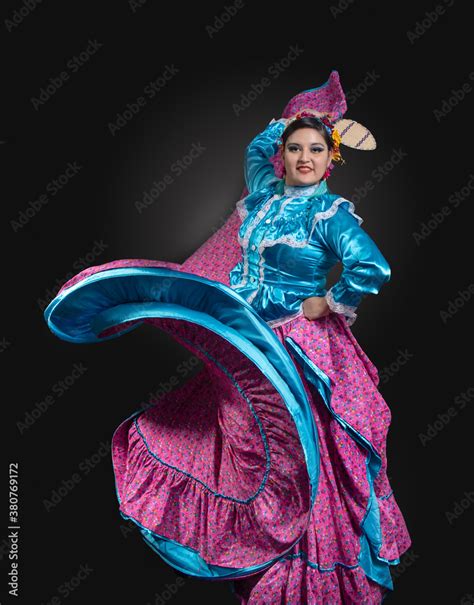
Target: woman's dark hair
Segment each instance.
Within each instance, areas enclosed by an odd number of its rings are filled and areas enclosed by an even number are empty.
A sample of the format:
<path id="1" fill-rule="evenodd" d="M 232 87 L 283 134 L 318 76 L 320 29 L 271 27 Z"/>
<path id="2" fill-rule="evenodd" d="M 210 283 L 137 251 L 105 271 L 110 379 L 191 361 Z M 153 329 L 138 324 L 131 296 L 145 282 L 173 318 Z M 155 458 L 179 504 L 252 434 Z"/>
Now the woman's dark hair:
<path id="1" fill-rule="evenodd" d="M 301 128 L 313 128 L 319 132 L 323 137 L 328 147 L 329 152 L 333 149 L 334 143 L 325 126 L 320 120 L 314 117 L 303 117 L 293 121 L 287 128 L 286 128 L 281 136 L 282 143 L 285 147 L 288 138 L 292 133 Z"/>

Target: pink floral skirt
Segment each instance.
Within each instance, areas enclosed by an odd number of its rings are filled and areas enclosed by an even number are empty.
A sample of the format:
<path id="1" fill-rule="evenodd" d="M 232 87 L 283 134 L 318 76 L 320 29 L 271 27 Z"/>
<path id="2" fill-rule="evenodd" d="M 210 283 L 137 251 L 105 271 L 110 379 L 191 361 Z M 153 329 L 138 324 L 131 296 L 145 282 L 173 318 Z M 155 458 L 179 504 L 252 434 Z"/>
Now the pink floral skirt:
<path id="1" fill-rule="evenodd" d="M 221 287 L 184 273 L 175 264 L 131 259 L 85 270 L 67 283 L 47 310 L 48 322 L 57 335 L 78 342 L 115 337 L 144 322 L 171 335 L 203 363 L 199 372 L 145 409 L 139 410 L 119 425 L 112 438 L 112 456 L 120 514 L 138 524 L 146 542 L 174 567 L 213 580 L 226 580 L 240 605 L 297 605 L 378 604 L 393 586 L 389 569 L 411 545 L 409 533 L 387 477 L 386 440 L 392 413 L 378 390 L 378 372 L 355 339 L 343 316 L 334 313 L 310 322 L 303 315 L 271 330 L 276 338 L 265 338 L 265 328 L 253 342 L 263 341 L 259 355 L 250 360 L 244 336 L 231 328 L 236 310 L 225 307 L 232 297 Z M 279 386 L 281 375 L 269 362 L 278 344 L 285 355 L 281 358 L 303 387 L 317 450 L 317 465 L 303 444 L 312 431 L 302 434 L 287 409 L 292 393 Z M 157 317 L 146 309 L 159 299 L 167 314 Z M 166 289 L 158 281 L 158 267 L 169 267 Z M 230 570 L 241 571 L 231 580 L 224 575 Z M 317 477 L 307 470 L 317 466 Z M 250 314 L 247 326 L 256 326 Z M 124 321 L 128 315 L 142 320 Z"/>
<path id="2" fill-rule="evenodd" d="M 301 503 L 301 492 L 295 500 L 275 498 L 283 512 L 271 509 L 271 492 L 251 503 L 254 508 L 244 528 L 240 514 L 242 504 L 219 498 L 190 477 L 205 477 L 206 486 L 244 500 L 258 492 L 264 451 L 250 413 L 239 406 L 234 406 L 226 376 L 212 363 L 194 379 L 169 395 L 143 415 L 139 430 L 128 419 L 114 436 L 114 462 L 121 477 L 120 464 L 127 468 L 127 490 L 120 510 L 158 533 L 200 550 L 208 562 L 236 567 L 267 560 L 289 546 L 306 522 L 306 530 L 294 547 L 267 570 L 233 581 L 232 588 L 241 605 L 294 605 L 379 604 L 390 589 L 387 585 L 388 570 L 411 545 L 409 533 L 387 477 L 386 440 L 391 418 L 390 410 L 377 388 L 377 370 L 360 347 L 343 317 L 332 314 L 312 322 L 301 316 L 273 330 L 291 354 L 299 350 L 329 378 L 331 390 L 330 404 L 307 377 L 300 356 L 294 358 L 309 399 L 317 428 L 320 466 L 317 493 L 308 521 L 303 514 L 307 502 Z M 206 330 L 189 325 L 176 326 L 168 320 L 156 319 L 148 322 L 186 343 L 192 332 L 193 352 L 197 341 L 205 345 L 206 352 L 226 359 L 226 368 L 245 392 L 251 391 L 251 400 L 275 404 L 267 408 L 265 420 L 278 437 L 271 444 L 271 463 L 285 476 L 297 481 L 294 465 L 302 465 L 303 453 L 278 412 L 278 396 L 248 363 L 224 341 L 210 337 Z M 150 457 L 149 447 L 178 470 L 165 468 Z M 223 432 L 236 449 L 216 444 L 216 436 Z M 369 462 L 375 456 L 381 460 L 376 477 L 371 477 Z M 246 545 L 234 539 L 239 531 L 252 537 Z M 159 496 L 150 495 L 149 485 L 160 486 Z M 264 520 L 264 527 L 255 525 L 254 514 Z M 143 490 L 146 507 L 137 493 Z M 215 413 L 218 399 L 221 417 Z M 215 527 L 214 540 L 208 539 Z M 236 450 L 240 454 L 236 469 Z M 183 480 L 182 470 L 190 474 Z M 255 511 L 258 502 L 264 507 Z"/>
<path id="3" fill-rule="evenodd" d="M 267 571 L 234 582 L 235 591 L 242 605 L 285 604 L 297 605 L 305 603 L 313 605 L 359 604 L 370 605 L 380 603 L 389 589 L 366 574 L 360 562 L 365 549 L 361 548 L 361 537 L 366 543 L 362 526 L 369 505 L 370 489 L 367 466 L 368 452 L 364 442 L 369 442 L 380 457 L 381 466 L 372 484 L 379 514 L 379 527 L 368 536 L 372 557 L 378 557 L 382 563 L 395 564 L 411 544 L 410 536 L 387 476 L 386 440 L 391 418 L 390 410 L 377 389 L 378 379 L 377 370 L 357 342 L 344 318 L 332 313 L 326 317 L 311 321 L 301 317 L 273 330 L 284 344 L 291 338 L 331 380 L 332 393 L 330 405 L 334 413 L 330 411 L 315 387 L 300 373 L 308 389 L 318 432 L 320 452 L 320 472 L 318 490 L 307 531 L 288 555 L 282 558 Z M 365 439 L 356 441 L 347 429 L 348 424 Z"/>

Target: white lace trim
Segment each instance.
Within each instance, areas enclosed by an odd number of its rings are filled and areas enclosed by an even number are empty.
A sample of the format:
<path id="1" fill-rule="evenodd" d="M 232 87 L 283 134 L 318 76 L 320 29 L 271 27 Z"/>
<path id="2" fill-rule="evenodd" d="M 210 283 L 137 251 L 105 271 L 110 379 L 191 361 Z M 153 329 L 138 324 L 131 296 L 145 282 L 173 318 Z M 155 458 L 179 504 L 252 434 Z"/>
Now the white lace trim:
<path id="1" fill-rule="evenodd" d="M 333 203 L 330 208 L 324 211 L 315 214 L 308 238 L 308 241 L 311 237 L 317 223 L 321 220 L 330 218 L 335 215 L 338 210 L 340 204 L 345 202 L 349 204 L 349 210 L 350 214 L 354 216 L 358 222 L 359 225 L 361 225 L 363 221 L 362 217 L 361 217 L 355 213 L 355 208 L 354 204 L 350 201 L 342 197 L 338 197 Z"/>
<path id="2" fill-rule="evenodd" d="M 332 217 L 338 210 L 341 203 L 347 202 L 349 206 L 349 211 L 357 220 L 360 225 L 364 220 L 354 212 L 355 207 L 352 202 L 340 196 L 334 201 L 329 209 L 315 214 L 311 228 L 308 237 L 298 241 L 294 236 L 286 235 L 276 239 L 263 238 L 258 247 L 259 258 L 258 275 L 258 279 L 255 285 L 255 290 L 247 297 L 247 301 L 250 305 L 256 296 L 264 279 L 263 252 L 264 249 L 281 243 L 297 248 L 301 248 L 307 246 L 316 225 L 319 221 Z M 238 238 L 243 250 L 243 267 L 241 279 L 239 283 L 230 287 L 235 288 L 248 285 L 248 279 L 249 267 L 247 249 L 251 235 L 256 226 L 263 220 L 273 201 L 278 198 L 285 197 L 279 194 L 275 194 L 267 200 L 262 209 L 257 212 L 248 226 L 244 236 Z M 237 209 L 242 221 L 249 215 L 245 205 L 245 197 L 237 202 Z M 295 197 L 302 197 L 300 196 L 290 196 L 282 203 L 278 212 L 272 220 L 272 222 L 282 214 L 287 204 L 291 202 Z"/>
<path id="3" fill-rule="evenodd" d="M 353 203 L 342 197 L 335 200 L 328 210 L 316 213 L 311 227 L 309 236 L 299 241 L 290 235 L 285 235 L 279 238 L 273 239 L 263 238 L 258 248 L 259 256 L 259 275 L 256 289 L 249 297 L 248 302 L 251 303 L 254 299 L 264 279 L 263 254 L 263 249 L 282 243 L 297 248 L 302 248 L 307 246 L 316 224 L 321 220 L 332 217 L 337 211 L 341 203 L 346 202 L 349 204 L 349 211 L 358 221 L 360 225 L 364 220 L 354 212 L 355 207 Z M 282 203 L 278 213 L 275 216 L 273 220 L 277 219 L 283 212 L 287 204 L 295 198 L 291 197 Z"/>
<path id="4" fill-rule="evenodd" d="M 255 227 L 264 217 L 273 201 L 282 196 L 275 194 L 269 198 L 261 209 L 255 214 L 247 228 L 243 237 L 238 236 L 239 242 L 243 250 L 243 267 L 241 281 L 230 287 L 235 288 L 247 285 L 248 280 L 246 279 L 249 272 L 249 267 L 247 249 L 250 237 Z M 245 205 L 245 197 L 237 202 L 237 207 L 240 217 L 246 218 L 248 214 Z M 251 302 L 257 293 L 256 291 L 247 298 L 247 302 Z M 257 291 L 260 284 L 257 284 Z"/>
<path id="5" fill-rule="evenodd" d="M 330 310 L 336 313 L 346 315 L 347 323 L 350 327 L 354 323 L 357 318 L 357 314 L 355 313 L 356 307 L 354 306 L 347 305 L 335 301 L 332 292 L 332 286 L 327 292 L 325 298 Z"/>
<path id="6" fill-rule="evenodd" d="M 285 195 L 288 195 L 294 197 L 306 197 L 311 196 L 317 192 L 317 191 L 322 185 L 321 181 L 315 184 L 304 186 L 298 186 L 284 185 L 284 191 Z"/>
<path id="7" fill-rule="evenodd" d="M 240 218 L 242 222 L 244 221 L 248 214 L 248 210 L 246 208 L 245 201 L 245 197 L 244 197 L 237 202 L 236 207 Z"/>
<path id="8" fill-rule="evenodd" d="M 281 123 L 286 124 L 287 122 L 287 118 L 280 118 L 277 120 L 276 121 L 273 117 L 272 119 L 269 123 L 269 124 L 276 123 Z"/>
<path id="9" fill-rule="evenodd" d="M 264 279 L 263 253 L 264 247 L 269 247 L 268 242 L 271 242 L 272 246 L 286 238 L 283 237 L 278 240 L 267 240 L 263 238 L 259 245 L 258 250 L 259 255 L 258 276 L 258 281 L 256 286 L 256 290 L 249 296 L 248 302 L 251 303 L 255 297 Z M 283 202 L 280 207 L 279 212 L 275 215 L 274 220 L 280 215 L 281 215 L 285 208 L 292 200 L 292 198 L 289 198 Z"/>
<path id="10" fill-rule="evenodd" d="M 300 310 L 293 314 L 286 316 L 273 320 L 268 321 L 266 322 L 271 328 L 279 327 L 303 315 L 302 304 L 301 305 Z"/>

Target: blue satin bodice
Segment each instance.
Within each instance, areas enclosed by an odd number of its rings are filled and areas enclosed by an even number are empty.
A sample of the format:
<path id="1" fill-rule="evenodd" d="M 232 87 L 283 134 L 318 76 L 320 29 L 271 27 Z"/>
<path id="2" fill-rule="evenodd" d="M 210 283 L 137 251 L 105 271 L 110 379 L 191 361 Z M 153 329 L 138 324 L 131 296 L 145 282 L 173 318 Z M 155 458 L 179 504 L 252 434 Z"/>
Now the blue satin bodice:
<path id="1" fill-rule="evenodd" d="M 276 176 L 270 159 L 277 151 L 277 141 L 285 127 L 285 120 L 271 121 L 264 131 L 255 137 L 246 150 L 244 172 L 248 195 L 237 202 L 236 207 L 242 222 L 237 236 L 242 250 L 242 260 L 229 272 L 230 286 L 250 303 L 264 320 L 272 326 L 279 325 L 302 313 L 302 300 L 311 296 L 325 296 L 331 310 L 345 314 L 351 324 L 356 318 L 355 310 L 366 294 L 377 294 L 382 284 L 390 280 L 390 267 L 372 239 L 360 226 L 363 219 L 356 214 L 352 202 L 329 191 L 325 179 L 312 186 L 290 186 Z M 343 270 L 339 281 L 327 291 L 325 287 L 328 271 L 339 262 L 343 264 Z"/>

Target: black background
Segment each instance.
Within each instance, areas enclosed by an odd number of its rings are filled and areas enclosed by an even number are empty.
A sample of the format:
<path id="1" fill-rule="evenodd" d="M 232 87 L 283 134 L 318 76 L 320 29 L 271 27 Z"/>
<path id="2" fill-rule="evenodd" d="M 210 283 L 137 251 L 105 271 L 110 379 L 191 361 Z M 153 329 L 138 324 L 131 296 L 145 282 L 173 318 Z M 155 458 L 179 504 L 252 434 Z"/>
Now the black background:
<path id="1" fill-rule="evenodd" d="M 379 147 L 371 154 L 343 148 L 346 166 L 335 168 L 329 188 L 354 201 L 368 231 L 392 266 L 392 278 L 378 296 L 364 300 L 352 332 L 381 373 L 380 389 L 394 415 L 388 441 L 389 476 L 414 543 L 395 576 L 395 590 L 386 603 L 471 603 L 474 482 L 471 471 L 473 406 L 471 336 L 472 298 L 472 192 L 468 182 L 473 171 L 470 145 L 472 96 L 469 20 L 462 3 L 411 2 L 404 5 L 375 2 L 241 3 L 234 16 L 211 36 L 206 29 L 234 3 L 182 3 L 74 2 L 42 1 L 13 27 L 6 24 L 25 3 L 19 1 L 2 4 L 3 109 L 1 119 L 2 182 L 9 186 L 2 199 L 3 287 L 2 344 L 2 505 L 1 540 L 7 544 L 8 462 L 20 462 L 20 598 L 8 596 L 8 549 L 1 548 L 1 603 L 68 603 L 152 604 L 178 577 L 119 516 L 109 453 L 48 513 L 43 502 L 112 436 L 114 429 L 190 357 L 166 335 L 147 327 L 100 345 L 73 345 L 52 336 L 41 313 L 66 279 L 86 266 L 124 258 L 143 258 L 182 262 L 224 222 L 243 190 L 243 149 L 297 92 L 323 84 L 336 68 L 349 103 L 346 116 L 360 121 L 374 133 Z M 134 204 L 197 142 L 206 150 L 150 207 L 139 213 Z M 227 585 L 183 577 L 183 585 L 168 602 L 179 604 L 208 599 L 223 603 L 235 603 Z M 21 432 L 18 423 L 71 372 L 76 362 L 88 369 L 33 425 Z M 172 65 L 177 72 L 165 87 L 113 135 L 108 126 Z M 66 170 L 69 161 L 82 168 L 20 229 L 13 221 Z M 237 116 L 234 109 L 273 66 L 282 72 Z M 360 188 L 397 150 L 402 159 L 364 196 Z M 36 110 L 32 99 L 65 69 L 71 77 Z M 85 50 L 92 39 L 102 45 L 75 74 L 66 62 Z M 83 564 L 93 570 L 66 599 L 58 590 L 73 578 Z M 414 235 L 446 205 L 452 211 L 419 239 Z M 442 117 L 434 112 L 465 86 L 465 92 Z M 457 208 L 447 200 L 467 186 Z M 300 49 L 297 57 L 284 67 L 292 47 Z M 432 439 L 422 438 L 438 418 Z M 445 6 L 445 13 L 433 18 L 437 6 Z M 465 392 L 464 406 L 454 403 Z"/>

